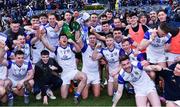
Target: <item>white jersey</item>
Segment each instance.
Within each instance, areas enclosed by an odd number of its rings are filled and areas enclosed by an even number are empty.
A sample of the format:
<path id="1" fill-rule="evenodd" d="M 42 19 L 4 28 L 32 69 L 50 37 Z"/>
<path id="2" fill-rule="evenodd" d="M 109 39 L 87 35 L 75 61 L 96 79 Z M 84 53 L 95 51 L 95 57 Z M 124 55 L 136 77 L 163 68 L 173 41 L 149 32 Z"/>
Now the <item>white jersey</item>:
<path id="1" fill-rule="evenodd" d="M 116 48 L 121 49 L 122 47 L 121 41 L 120 43 L 114 42 Z"/>
<path id="2" fill-rule="evenodd" d="M 170 42 L 171 35 L 169 32 L 165 37 L 161 37 L 157 36 L 155 38 L 150 44 L 147 48 L 146 52 L 148 56 L 148 54 L 153 54 L 153 55 L 157 53 L 158 54 L 165 54 L 165 52 L 164 45 L 169 42 Z M 148 30 L 145 34 L 144 39 L 145 39 L 149 40 L 151 37 L 151 30 Z"/>
<path id="3" fill-rule="evenodd" d="M 44 45 L 43 45 L 42 41 L 39 40 L 37 41 L 33 44 L 31 49 L 32 61 L 33 64 L 37 63 L 41 58 L 41 54 L 40 56 L 41 51 L 45 49 Z"/>
<path id="4" fill-rule="evenodd" d="M 141 64 L 136 62 L 132 62 L 132 69 L 131 73 L 128 73 L 126 72 L 122 69 L 120 72 L 118 79 L 118 83 L 120 84 L 124 84 L 125 80 L 126 81 L 130 82 L 133 86 L 135 90 L 135 92 L 138 91 L 139 87 L 140 88 L 146 87 L 147 84 L 153 84 L 150 86 L 154 86 L 154 83 L 153 82 L 147 74 L 143 69 L 142 65 Z"/>
<path id="5" fill-rule="evenodd" d="M 5 78 L 6 80 L 7 74 L 7 67 L 0 64 L 0 79 L 4 80 Z M 8 56 L 10 56 L 11 52 L 9 53 L 7 52 L 4 56 L 4 57 L 6 60 Z M 8 55 L 8 54 L 9 54 L 10 55 Z"/>
<path id="6" fill-rule="evenodd" d="M 130 61 L 141 61 L 145 59 L 142 53 L 139 51 L 138 52 L 137 56 L 135 56 L 135 50 L 133 49 L 132 48 L 130 53 L 126 53 L 125 51 L 125 54 L 129 56 Z"/>
<path id="7" fill-rule="evenodd" d="M 32 69 L 32 66 L 30 62 L 24 62 L 22 66 L 20 67 L 13 61 L 8 61 L 8 68 L 7 66 L 8 70 L 8 77 L 10 80 L 19 81 L 23 79 L 27 76 L 28 71 Z"/>
<path id="8" fill-rule="evenodd" d="M 76 62 L 75 53 L 73 51 L 73 45 L 68 44 L 66 48 L 62 48 L 61 46 L 57 46 L 56 49 L 55 53 L 56 57 L 56 59 L 58 63 L 63 69 L 62 75 L 64 73 L 70 72 L 76 70 L 77 70 Z"/>
<path id="9" fill-rule="evenodd" d="M 37 41 L 33 44 L 31 44 L 31 51 L 30 49 L 31 53 L 32 63 L 34 63 L 34 64 L 38 62 L 39 61 L 41 57 L 40 56 L 40 52 L 45 48 L 43 44 L 39 39 L 38 41 Z M 34 32 L 29 31 L 25 33 L 28 35 L 33 34 L 34 35 L 36 31 L 34 29 Z M 40 29 L 44 29 L 44 26 L 42 25 L 41 24 Z"/>
<path id="10" fill-rule="evenodd" d="M 121 55 L 124 55 L 124 50 L 120 49 L 118 49 L 114 47 L 115 48 L 111 51 L 107 48 L 102 48 L 101 52 L 100 53 L 104 56 L 107 61 L 109 65 L 109 72 L 111 72 L 118 69 L 119 67 L 119 59 Z"/>
<path id="11" fill-rule="evenodd" d="M 99 73 L 98 65 L 98 61 L 96 60 L 97 61 L 92 60 L 92 55 L 94 50 L 88 45 L 86 43 L 82 49 L 81 48 L 82 56 L 83 66 L 82 67 L 82 71 L 88 73 Z"/>
<path id="12" fill-rule="evenodd" d="M 134 50 L 132 48 L 130 53 L 126 53 L 125 51 L 125 54 L 129 56 L 130 61 L 137 61 L 137 59 L 134 54 Z"/>
<path id="13" fill-rule="evenodd" d="M 4 80 L 6 78 L 7 74 L 7 67 L 2 65 L 0 65 L 0 79 Z"/>
<path id="14" fill-rule="evenodd" d="M 25 61 L 29 62 L 30 60 L 30 48 L 29 44 L 25 43 L 27 44 L 24 44 L 24 45 L 20 50 L 24 52 L 24 57 Z M 18 49 L 17 45 L 14 50 L 15 53 Z"/>
<path id="15" fill-rule="evenodd" d="M 51 26 L 49 25 L 51 24 L 47 24 L 45 27 L 47 33 L 46 37 L 50 45 L 56 47 L 54 46 L 58 46 L 59 42 L 58 43 L 59 37 L 59 35 L 61 31 L 61 28 L 59 31 L 55 31 L 53 27 Z"/>
<path id="16" fill-rule="evenodd" d="M 95 27 L 95 31 L 98 32 L 102 32 L 102 25 L 98 25 Z"/>

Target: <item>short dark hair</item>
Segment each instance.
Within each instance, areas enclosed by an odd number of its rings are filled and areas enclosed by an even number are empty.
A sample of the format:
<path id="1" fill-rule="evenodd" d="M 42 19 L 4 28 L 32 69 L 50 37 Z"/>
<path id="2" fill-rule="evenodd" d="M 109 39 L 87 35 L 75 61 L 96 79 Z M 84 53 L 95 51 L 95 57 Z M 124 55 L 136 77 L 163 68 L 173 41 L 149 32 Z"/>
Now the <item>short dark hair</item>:
<path id="1" fill-rule="evenodd" d="M 161 10 L 158 10 L 157 14 L 161 13 L 159 12 L 165 12 L 163 13 L 167 14 L 165 10 L 163 9 L 159 9 Z"/>
<path id="2" fill-rule="evenodd" d="M 24 52 L 20 50 L 18 50 L 15 52 L 15 56 L 20 55 L 24 55 Z"/>
<path id="3" fill-rule="evenodd" d="M 125 13 L 125 18 L 130 17 L 130 13 L 128 12 Z"/>
<path id="4" fill-rule="evenodd" d="M 159 26 L 162 31 L 166 33 L 169 33 L 171 29 L 167 22 L 161 22 Z"/>
<path id="5" fill-rule="evenodd" d="M 121 31 L 122 32 L 120 28 L 115 28 L 114 27 L 113 32 L 116 31 Z"/>
<path id="6" fill-rule="evenodd" d="M 130 58 L 129 57 L 128 55 L 122 55 L 124 56 L 120 56 L 120 64 L 123 60 L 124 61 Z"/>
<path id="7" fill-rule="evenodd" d="M 138 15 L 139 19 L 143 16 L 146 16 L 144 17 L 148 18 L 148 15 L 145 13 L 141 13 Z"/>
<path id="8" fill-rule="evenodd" d="M 159 26 L 162 31 L 166 33 L 171 33 L 173 37 L 177 35 L 178 34 L 180 29 L 178 27 L 174 27 L 168 23 L 166 22 L 161 22 Z"/>
<path id="9" fill-rule="evenodd" d="M 106 18 L 108 17 L 104 14 L 103 14 L 99 17 L 103 18 L 101 17 L 106 17 Z"/>
<path id="10" fill-rule="evenodd" d="M 105 12 L 108 13 L 106 12 L 110 13 L 113 13 L 113 11 L 109 9 Z"/>
<path id="11" fill-rule="evenodd" d="M 129 38 L 124 38 L 126 39 L 123 39 L 121 43 L 123 44 L 124 43 L 127 41 L 130 43 L 130 42 Z"/>
<path id="12" fill-rule="evenodd" d="M 39 19 L 39 16 L 35 15 L 31 17 L 31 21 L 33 19 Z"/>
<path id="13" fill-rule="evenodd" d="M 69 13 L 72 15 L 72 12 L 69 10 L 67 10 L 67 12 L 66 10 L 64 14 Z"/>
<path id="14" fill-rule="evenodd" d="M 107 24 L 109 25 L 109 22 L 108 21 L 104 21 L 103 20 L 102 25 Z"/>
<path id="15" fill-rule="evenodd" d="M 66 36 L 68 38 L 66 34 L 62 33 L 60 33 L 59 38 L 60 40 L 61 36 Z"/>
<path id="16" fill-rule="evenodd" d="M 40 17 L 44 17 L 48 18 L 47 14 L 46 13 L 42 13 L 38 16 Z"/>
<path id="17" fill-rule="evenodd" d="M 119 17 L 115 17 L 113 20 L 114 23 L 114 20 L 119 19 L 121 21 Z"/>
<path id="18" fill-rule="evenodd" d="M 106 38 L 113 38 L 114 39 L 112 34 L 108 34 L 107 36 L 106 34 Z"/>
<path id="19" fill-rule="evenodd" d="M 79 13 L 79 10 L 78 9 L 74 9 L 74 11 L 72 12 L 78 11 Z"/>
<path id="20" fill-rule="evenodd" d="M 56 13 L 50 13 L 49 12 L 48 17 L 51 16 L 55 16 L 56 19 L 58 19 L 58 17 Z"/>
<path id="21" fill-rule="evenodd" d="M 24 35 L 18 35 L 17 38 L 20 36 L 25 37 Z"/>
<path id="22" fill-rule="evenodd" d="M 137 13 L 133 12 L 132 11 L 129 15 L 129 17 L 137 16 Z"/>
<path id="23" fill-rule="evenodd" d="M 49 55 L 49 51 L 45 50 L 42 50 L 41 53 L 41 55 Z"/>
<path id="24" fill-rule="evenodd" d="M 15 19 L 14 18 L 11 22 L 11 24 L 20 24 L 20 21 Z"/>
<path id="25" fill-rule="evenodd" d="M 92 35 L 96 35 L 94 33 L 88 32 L 88 36 Z"/>

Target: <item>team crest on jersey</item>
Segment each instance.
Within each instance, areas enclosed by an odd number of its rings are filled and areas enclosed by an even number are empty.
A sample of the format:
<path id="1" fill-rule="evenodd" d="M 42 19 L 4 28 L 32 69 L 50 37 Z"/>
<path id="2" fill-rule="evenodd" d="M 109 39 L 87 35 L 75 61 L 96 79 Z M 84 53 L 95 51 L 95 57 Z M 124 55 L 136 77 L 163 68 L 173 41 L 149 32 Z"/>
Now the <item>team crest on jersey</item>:
<path id="1" fill-rule="evenodd" d="M 71 51 L 68 49 L 67 52 L 68 53 Z"/>
<path id="2" fill-rule="evenodd" d="M 110 54 L 106 54 L 104 55 L 108 57 L 109 55 Z"/>
<path id="3" fill-rule="evenodd" d="M 139 72 L 135 71 L 134 73 L 135 75 L 139 75 Z"/>
<path id="4" fill-rule="evenodd" d="M 90 56 L 89 54 L 89 58 L 92 58 L 91 54 Z"/>
<path id="5" fill-rule="evenodd" d="M 135 60 L 135 58 L 133 57 L 131 57 L 131 60 Z"/>
<path id="6" fill-rule="evenodd" d="M 110 62 L 115 62 L 115 59 L 111 59 Z"/>
<path id="7" fill-rule="evenodd" d="M 116 51 L 114 54 L 116 57 L 118 55 Z"/>

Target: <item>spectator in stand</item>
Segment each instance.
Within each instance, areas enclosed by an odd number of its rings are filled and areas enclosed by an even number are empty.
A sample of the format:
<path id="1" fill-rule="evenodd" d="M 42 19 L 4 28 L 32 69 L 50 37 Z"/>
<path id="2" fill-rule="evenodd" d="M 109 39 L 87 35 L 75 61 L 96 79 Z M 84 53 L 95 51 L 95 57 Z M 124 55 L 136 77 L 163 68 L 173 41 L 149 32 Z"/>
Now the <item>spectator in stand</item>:
<path id="1" fill-rule="evenodd" d="M 115 6 L 116 0 L 108 0 L 110 7 L 109 5 L 110 10 L 114 10 L 115 8 Z"/>

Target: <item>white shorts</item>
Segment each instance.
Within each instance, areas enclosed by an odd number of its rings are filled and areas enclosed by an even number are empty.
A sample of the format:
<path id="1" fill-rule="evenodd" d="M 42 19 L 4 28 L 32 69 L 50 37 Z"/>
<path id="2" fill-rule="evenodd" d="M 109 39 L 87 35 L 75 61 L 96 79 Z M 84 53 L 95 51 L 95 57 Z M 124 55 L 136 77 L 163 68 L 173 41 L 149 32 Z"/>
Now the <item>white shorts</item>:
<path id="1" fill-rule="evenodd" d="M 54 58 L 56 58 L 56 56 L 54 52 L 49 51 L 50 55 L 49 53 L 49 57 Z"/>
<path id="2" fill-rule="evenodd" d="M 110 68 L 108 64 L 109 70 L 109 77 L 108 82 L 114 82 L 114 80 L 116 77 L 117 79 L 119 74 L 116 74 L 113 78 L 110 74 L 117 71 L 118 70 L 120 69 L 118 67 L 114 68 Z"/>
<path id="3" fill-rule="evenodd" d="M 63 84 L 61 85 L 65 85 L 70 84 L 70 81 L 74 79 L 75 75 L 79 72 L 78 70 L 74 70 L 72 71 L 68 72 L 70 71 L 66 72 L 62 71 L 64 72 L 61 74 L 61 79 L 63 80 Z"/>
<path id="4" fill-rule="evenodd" d="M 7 78 L 6 76 L 7 72 L 7 67 L 3 66 L 1 66 L 0 69 L 0 79 L 3 80 Z"/>
<path id="5" fill-rule="evenodd" d="M 114 78 L 113 77 L 109 75 L 108 83 L 109 82 L 114 82 Z"/>
<path id="6" fill-rule="evenodd" d="M 141 88 L 143 87 L 139 87 L 139 89 L 135 89 L 135 96 L 146 96 L 150 93 L 153 92 L 157 93 L 156 88 L 155 87 L 147 86 L 145 87 Z"/>
<path id="7" fill-rule="evenodd" d="M 110 74 L 109 77 L 108 82 L 114 82 L 114 79 L 116 78 L 113 78 Z M 116 74 L 114 77 L 118 77 L 119 74 Z"/>
<path id="8" fill-rule="evenodd" d="M 154 64 L 162 62 L 166 62 L 166 58 L 165 54 L 147 54 L 147 59 L 150 63 L 154 63 Z"/>
<path id="9" fill-rule="evenodd" d="M 179 107 L 180 105 L 180 100 L 173 101 L 167 100 L 166 99 L 166 103 L 171 102 L 175 104 L 176 105 L 178 106 L 176 107 Z"/>
<path id="10" fill-rule="evenodd" d="M 100 79 L 99 72 L 92 73 L 84 72 L 87 76 L 87 84 L 100 84 Z"/>
<path id="11" fill-rule="evenodd" d="M 17 80 L 19 81 L 9 78 L 11 80 L 12 84 L 12 88 L 15 88 L 20 80 Z"/>
<path id="12" fill-rule="evenodd" d="M 164 55 L 166 55 L 167 61 L 169 61 L 174 62 L 176 58 L 176 57 L 180 57 L 180 54 L 176 54 L 168 52 Z"/>

